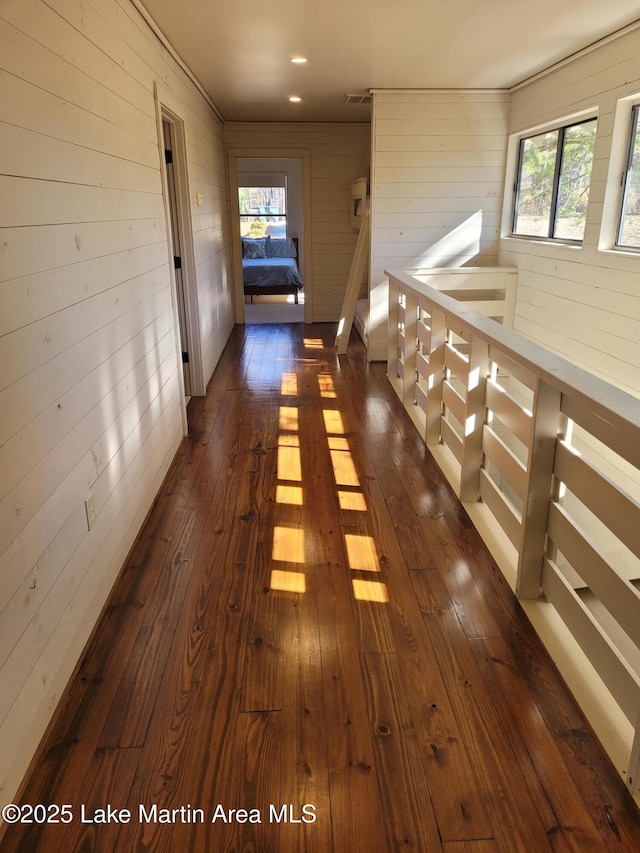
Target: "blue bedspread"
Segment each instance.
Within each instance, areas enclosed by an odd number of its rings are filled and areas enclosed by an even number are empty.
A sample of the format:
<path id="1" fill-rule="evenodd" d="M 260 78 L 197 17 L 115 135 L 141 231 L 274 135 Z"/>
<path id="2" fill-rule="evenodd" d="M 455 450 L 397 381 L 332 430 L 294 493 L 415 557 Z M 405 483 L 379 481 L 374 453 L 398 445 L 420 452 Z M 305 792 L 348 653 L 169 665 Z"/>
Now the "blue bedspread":
<path id="1" fill-rule="evenodd" d="M 267 288 L 286 285 L 296 286 L 300 289 L 304 286 L 299 274 L 295 258 L 280 258 L 276 257 L 265 259 L 242 259 L 244 285 Z"/>

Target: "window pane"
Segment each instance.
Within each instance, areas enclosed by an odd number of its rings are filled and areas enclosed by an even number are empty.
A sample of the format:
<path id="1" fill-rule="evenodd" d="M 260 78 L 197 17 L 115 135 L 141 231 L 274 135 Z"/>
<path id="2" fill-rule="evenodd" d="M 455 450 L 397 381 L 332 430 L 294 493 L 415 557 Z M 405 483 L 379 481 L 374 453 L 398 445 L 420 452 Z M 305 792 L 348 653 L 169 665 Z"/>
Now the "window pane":
<path id="1" fill-rule="evenodd" d="M 634 118 L 629 165 L 626 177 L 624 199 L 620 232 L 617 244 L 624 247 L 640 248 L 640 135 L 638 131 L 640 118 L 640 111 L 636 107 L 633 112 Z"/>
<path id="2" fill-rule="evenodd" d="M 273 187 L 238 187 L 240 214 L 272 215 L 286 215 L 286 188 L 279 186 Z"/>
<path id="3" fill-rule="evenodd" d="M 549 237 L 552 198 L 558 135 L 557 130 L 523 140 L 521 144 L 520 169 L 518 180 L 518 203 L 513 233 L 529 236 Z"/>
<path id="4" fill-rule="evenodd" d="M 240 226 L 241 236 L 255 238 L 263 237 L 267 235 L 274 237 L 283 237 L 287 236 L 286 217 L 270 216 L 258 216 L 251 214 L 251 215 L 240 215 Z"/>
<path id="5" fill-rule="evenodd" d="M 267 235 L 278 236 L 286 236 L 286 188 L 282 186 L 272 186 L 268 187 L 238 187 L 241 233 L 242 237 L 261 237 Z"/>
<path id="6" fill-rule="evenodd" d="M 555 225 L 553 236 L 559 238 L 570 240 L 583 240 L 596 133 L 596 119 L 587 122 L 567 127 L 564 134 Z"/>

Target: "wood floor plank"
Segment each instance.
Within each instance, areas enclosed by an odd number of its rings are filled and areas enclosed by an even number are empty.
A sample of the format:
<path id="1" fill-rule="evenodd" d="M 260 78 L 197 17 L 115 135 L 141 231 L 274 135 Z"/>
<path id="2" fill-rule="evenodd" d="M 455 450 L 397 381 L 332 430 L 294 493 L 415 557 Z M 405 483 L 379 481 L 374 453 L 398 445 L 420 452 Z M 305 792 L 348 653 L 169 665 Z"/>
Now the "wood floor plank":
<path id="1" fill-rule="evenodd" d="M 393 605 L 389 610 L 396 651 L 405 684 L 410 685 L 407 694 L 423 757 L 423 761 L 438 822 L 440 835 L 443 840 L 474 839 L 493 836 L 492 826 L 469 761 L 463 737 L 458 726 L 436 659 L 395 533 L 388 507 L 375 479 L 366 481 L 366 494 L 371 525 L 385 545 L 389 598 Z"/>
<path id="2" fill-rule="evenodd" d="M 123 821 L 130 820 L 137 822 L 139 818 L 138 811 L 123 815 L 140 755 L 140 749 L 97 749 L 83 783 L 81 812 L 67 828 L 59 850 L 93 850 L 105 853 L 118 850 L 118 839 Z"/>
<path id="3" fill-rule="evenodd" d="M 322 666 L 321 673 L 326 719 L 326 744 L 330 786 L 333 850 L 337 853 L 351 853 L 356 850 L 366 850 L 371 838 L 383 838 L 381 815 L 382 805 L 378 788 L 358 651 L 357 633 L 351 603 L 351 587 L 347 569 L 344 545 L 338 522 L 332 471 L 328 466 L 316 464 L 322 453 L 327 454 L 324 426 L 319 413 L 306 407 L 301 410 L 302 466 L 308 477 L 307 490 L 312 497 L 313 525 L 311 529 L 318 594 L 318 619 Z"/>
<path id="4" fill-rule="evenodd" d="M 448 842 L 443 845 L 443 853 L 500 853 L 499 849 L 494 839 L 485 839 L 483 840 L 464 841 L 452 842 Z"/>
<path id="5" fill-rule="evenodd" d="M 234 760 L 233 745 L 238 722 L 240 688 L 244 655 L 242 640 L 246 631 L 257 529 L 257 514 L 248 512 L 260 490 L 260 456 L 253 455 L 248 440 L 251 430 L 237 431 L 237 460 L 224 493 L 211 509 L 216 512 L 208 536 L 203 536 L 194 569 L 194 583 L 187 597 L 176 636 L 177 642 L 165 673 L 145 742 L 131 796 L 131 803 L 143 802 L 163 808 L 175 808 L 186 802 L 198 807 L 220 802 L 229 807 L 241 807 L 242 803 L 228 803 L 224 785 L 232 770 Z M 142 827 L 128 826 L 121 837 L 123 845 L 148 844 L 159 850 L 173 850 L 173 834 L 162 827 Z M 174 829 L 200 844 L 208 829 L 197 824 L 192 827 Z"/>
<path id="6" fill-rule="evenodd" d="M 430 604 L 434 599 L 431 583 L 431 573 L 413 572 L 412 579 L 442 676 L 465 742 L 468 746 L 470 758 L 479 787 L 495 815 L 494 829 L 498 843 L 506 849 L 526 853 L 532 849 L 542 851 L 551 849 L 552 845 L 549 834 L 555 826 L 555 816 L 536 779 L 524 778 L 513 748 L 506 721 L 496 715 L 465 636 L 455 614 L 438 606 L 431 612 Z M 533 784 L 534 790 L 530 791 L 528 784 Z M 477 708 L 482 708 L 482 714 L 477 713 Z"/>
<path id="7" fill-rule="evenodd" d="M 374 652 L 393 652 L 395 648 L 389 617 L 388 601 L 389 599 L 384 562 L 381 558 L 384 552 L 382 542 L 376 539 L 373 531 L 366 527 L 351 527 L 343 531 L 345 543 L 347 568 L 351 584 L 351 591 L 354 619 L 358 636 L 358 648 L 361 653 Z"/>
<path id="8" fill-rule="evenodd" d="M 275 418 L 266 418 L 272 428 L 257 432 L 253 441 L 254 453 L 261 456 L 261 464 L 264 468 L 261 490 L 256 506 L 249 511 L 259 515 L 248 625 L 244 640 L 245 652 L 240 707 L 241 712 L 280 710 L 283 702 L 282 683 L 284 635 L 283 624 L 288 603 L 279 587 L 284 585 L 285 578 L 294 578 L 289 564 L 283 558 L 296 556 L 298 560 L 304 562 L 304 554 L 285 554 L 286 546 L 287 530 L 290 539 L 299 534 L 301 542 L 303 535 L 299 518 L 276 500 L 281 449 Z"/>
<path id="9" fill-rule="evenodd" d="M 612 849 L 597 831 L 591 816 L 586 811 L 584 802 L 573 787 L 571 778 L 555 740 L 528 694 L 528 689 L 505 642 L 500 638 L 493 637 L 471 641 L 470 646 L 485 674 L 486 681 L 492 685 L 495 705 L 499 707 L 504 718 L 513 721 L 510 730 L 517 740 L 517 748 L 520 754 L 528 753 L 557 816 L 556 831 L 565 835 L 569 848 L 577 852 Z M 530 708 L 525 720 L 517 710 L 522 707 Z M 617 845 L 617 840 L 612 836 L 612 841 Z"/>
<path id="10" fill-rule="evenodd" d="M 328 757 L 326 742 L 327 723 L 322 682 L 318 676 L 322 666 L 317 605 L 317 584 L 322 583 L 311 560 L 307 570 L 307 587 L 304 593 L 287 593 L 292 599 L 284 629 L 283 693 L 285 698 L 281 715 L 280 784 L 281 803 L 293 805 L 299 812 L 305 804 L 314 808 L 308 809 L 308 821 L 314 815 L 316 820 L 286 829 L 279 834 L 279 853 L 324 853 L 333 849 Z"/>
<path id="11" fill-rule="evenodd" d="M 125 667 L 98 745 L 98 749 L 141 746 L 144 741 L 162 676 L 164 672 L 188 585 L 204 522 L 204 512 L 185 511 L 177 526 L 177 534 L 161 567 L 161 576 L 154 589 L 154 596 L 145 609 L 145 615 L 135 642 L 126 661 Z"/>
<path id="12" fill-rule="evenodd" d="M 385 808 L 383 814 L 387 850 L 399 850 L 432 851 L 441 846 L 436 819 L 420 755 L 420 751 L 403 681 L 395 654 L 376 654 L 362 655 L 362 663 L 370 726 L 373 740 L 378 783 Z"/>
<path id="13" fill-rule="evenodd" d="M 233 743 L 233 761 L 227 769 L 229 775 L 225 781 L 226 796 L 218 802 L 225 808 L 240 808 L 247 812 L 247 820 L 237 818 L 225 821 L 216 818 L 207 835 L 207 847 L 212 850 L 263 851 L 279 851 L 279 834 L 290 829 L 300 833 L 300 824 L 288 824 L 292 811 L 285 807 L 283 812 L 277 770 L 280 766 L 279 755 L 281 714 L 276 712 L 240 713 Z M 178 849 L 208 849 L 203 846 Z"/>

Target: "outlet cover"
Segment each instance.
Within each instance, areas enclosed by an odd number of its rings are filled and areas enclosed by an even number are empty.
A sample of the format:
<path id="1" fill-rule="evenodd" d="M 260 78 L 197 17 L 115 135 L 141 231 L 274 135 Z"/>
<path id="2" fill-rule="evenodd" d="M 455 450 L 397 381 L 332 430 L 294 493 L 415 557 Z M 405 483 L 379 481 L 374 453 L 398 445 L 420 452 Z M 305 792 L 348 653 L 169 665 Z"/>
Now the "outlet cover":
<path id="1" fill-rule="evenodd" d="M 88 530 L 90 531 L 95 524 L 96 520 L 96 514 L 94 500 L 94 496 L 92 491 L 85 496 L 85 506 Z"/>

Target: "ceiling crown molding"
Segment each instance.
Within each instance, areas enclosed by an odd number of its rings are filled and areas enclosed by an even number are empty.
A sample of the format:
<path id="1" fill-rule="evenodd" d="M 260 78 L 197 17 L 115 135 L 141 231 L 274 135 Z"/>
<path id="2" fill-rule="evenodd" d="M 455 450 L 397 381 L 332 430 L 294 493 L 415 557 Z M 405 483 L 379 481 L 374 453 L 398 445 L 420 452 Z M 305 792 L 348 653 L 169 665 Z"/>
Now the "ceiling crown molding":
<path id="1" fill-rule="evenodd" d="M 516 84 L 508 90 L 512 94 L 546 77 L 569 64 L 595 51 L 603 46 L 619 39 L 640 28 L 640 19 L 600 39 L 595 42 L 546 68 Z"/>
<path id="2" fill-rule="evenodd" d="M 197 78 L 173 47 L 165 35 L 160 29 L 140 0 L 129 0 L 136 9 L 161 43 L 182 70 L 188 77 L 209 105 L 221 122 L 226 122 L 220 111 Z"/>

